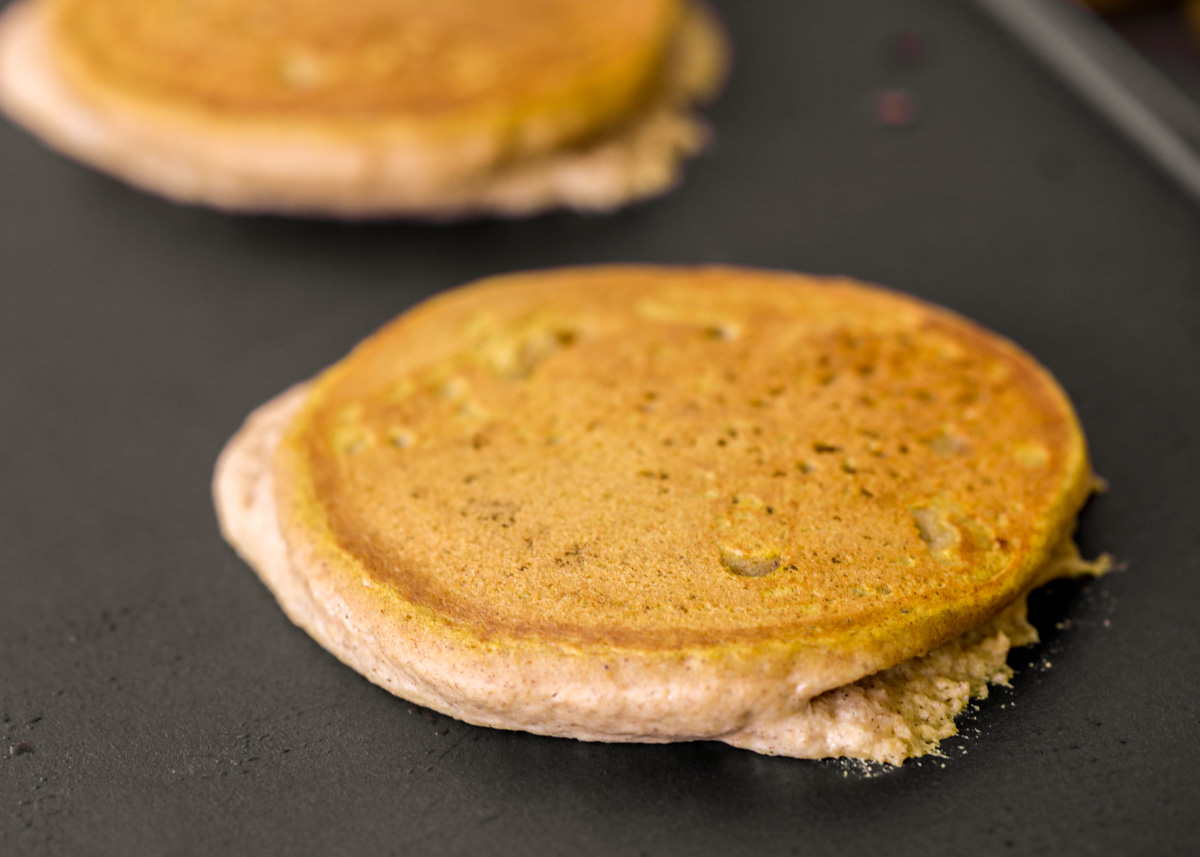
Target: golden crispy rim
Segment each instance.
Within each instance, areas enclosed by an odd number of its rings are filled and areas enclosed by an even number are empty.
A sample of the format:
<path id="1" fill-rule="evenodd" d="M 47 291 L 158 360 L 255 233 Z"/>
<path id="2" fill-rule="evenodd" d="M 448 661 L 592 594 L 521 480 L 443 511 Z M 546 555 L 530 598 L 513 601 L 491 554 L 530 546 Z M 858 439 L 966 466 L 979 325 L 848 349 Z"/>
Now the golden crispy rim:
<path id="1" fill-rule="evenodd" d="M 296 133 L 296 128 L 247 129 L 241 126 L 198 122 L 125 104 L 96 105 L 82 97 L 62 75 L 50 55 L 45 5 L 31 0 L 17 0 L 0 17 L 0 107 L 55 148 L 144 189 L 183 202 L 194 202 L 231 210 L 360 217 L 413 216 L 439 219 L 488 214 L 520 216 L 559 206 L 588 210 L 607 210 L 628 201 L 661 193 L 677 182 L 681 160 L 701 148 L 707 135 L 703 124 L 691 115 L 688 105 L 713 93 L 725 70 L 725 44 L 715 20 L 702 9 L 691 5 L 673 43 L 655 97 L 608 134 L 583 145 L 515 159 L 485 170 L 480 166 L 499 157 L 501 152 L 477 135 L 447 146 L 416 138 Z"/>
<path id="2" fill-rule="evenodd" d="M 669 672 L 685 660 L 698 677 L 749 671 L 808 696 L 922 653 L 983 622 L 1032 587 L 1091 489 L 1085 444 L 1069 402 L 1048 373 L 1010 343 L 952 314 L 901 296 L 851 283 L 730 269 L 607 268 L 570 270 L 495 279 L 436 298 L 395 321 L 318 380 L 276 454 L 273 473 L 280 526 L 295 567 L 315 570 L 353 606 L 347 615 L 384 615 L 396 638 L 476 653 L 483 658 L 545 660 L 545 664 L 623 662 L 647 676 Z M 776 501 L 780 509 L 844 513 L 851 525 L 833 530 L 831 554 L 804 558 L 793 533 L 756 555 L 754 543 L 702 544 L 704 569 L 666 568 L 669 593 L 645 622 L 639 603 L 605 607 L 605 589 L 577 578 L 539 598 L 550 580 L 543 569 L 504 579 L 485 557 L 505 546 L 483 530 L 439 529 L 438 516 L 407 517 L 420 505 L 394 504 L 387 485 L 437 495 L 436 482 L 407 483 L 383 463 L 391 453 L 422 455 L 447 486 L 478 474 L 468 452 L 478 433 L 446 421 L 415 427 L 416 435 L 440 426 L 441 448 L 388 449 L 380 421 L 403 412 L 381 398 L 382 390 L 433 391 L 446 382 L 479 389 L 483 407 L 503 423 L 513 400 L 487 405 L 486 376 L 508 384 L 506 361 L 530 344 L 504 340 L 504 331 L 528 335 L 530 310 L 549 307 L 551 328 L 579 339 L 563 351 L 581 367 L 614 342 L 622 305 L 636 306 L 677 345 L 686 337 L 720 347 L 721 325 L 742 326 L 737 343 L 751 350 L 745 366 L 762 365 L 754 345 L 781 339 L 781 326 L 761 313 L 769 306 L 811 311 L 793 318 L 831 343 L 844 336 L 922 339 L 916 355 L 941 361 L 942 387 L 919 360 L 901 361 L 897 371 L 918 373 L 909 392 L 931 414 L 913 436 L 862 435 L 862 451 L 826 430 L 786 454 L 822 460 L 815 506 Z M 668 610 L 698 593 L 710 602 L 723 596 L 747 614 L 712 623 L 682 620 Z M 863 560 L 862 527 L 872 520 L 895 540 L 906 569 L 899 575 L 885 563 Z M 894 495 L 879 509 L 889 479 L 865 450 L 881 441 L 910 449 Z M 491 312 L 502 335 L 463 359 L 460 330 Z M 587 494 L 548 508 L 556 528 L 594 503 Z M 570 361 L 552 353 L 517 384 L 535 385 Z M 518 458 L 512 473 L 537 487 L 538 457 Z M 976 372 L 972 419 L 965 419 L 961 382 Z M 575 592 L 591 599 L 587 608 L 564 613 L 555 607 Z M 855 390 L 867 389 L 890 369 L 877 361 L 875 377 L 858 375 Z M 611 445 L 601 470 L 627 465 Z M 540 404 L 548 406 L 568 388 L 551 384 Z M 412 556 L 386 552 L 400 540 L 414 543 Z M 848 548 L 850 560 L 830 575 L 836 551 Z M 354 501 L 354 492 L 371 497 L 378 517 Z M 775 570 L 758 579 L 754 563 L 776 561 Z M 719 474 L 717 507 L 732 494 Z M 432 575 L 428 550 L 447 552 Z M 500 458 L 514 451 L 493 436 Z M 558 380 L 579 386 L 581 378 L 568 372 Z M 646 341 L 624 330 L 635 351 Z M 731 320 L 745 299 L 750 314 Z M 637 491 L 635 480 L 620 482 L 622 491 Z M 736 531 L 746 522 L 731 506 Z M 803 335 L 788 346 L 804 350 Z M 684 531 L 688 544 L 704 541 Z M 479 597 L 491 588 L 494 604 Z"/>

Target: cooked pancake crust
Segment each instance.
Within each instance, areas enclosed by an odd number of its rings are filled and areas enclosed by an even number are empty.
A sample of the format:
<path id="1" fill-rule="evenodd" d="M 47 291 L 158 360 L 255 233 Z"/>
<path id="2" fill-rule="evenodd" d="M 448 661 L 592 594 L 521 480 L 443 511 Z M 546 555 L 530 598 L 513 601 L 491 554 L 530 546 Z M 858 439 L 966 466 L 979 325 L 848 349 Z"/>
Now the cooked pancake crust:
<path id="1" fill-rule="evenodd" d="M 666 50 L 679 26 L 681 0 L 548 0 L 366 0 L 332 3 L 322 0 L 210 0 L 176 3 L 137 0 L 49 0 L 51 39 L 56 60 L 73 85 L 99 104 L 109 100 L 191 116 L 206 123 L 236 123 L 239 129 L 299 119 L 305 133 L 400 134 L 429 139 L 434 145 L 466 136 L 502 139 L 507 145 L 541 151 L 586 136 L 625 117 L 654 86 Z"/>
<path id="2" fill-rule="evenodd" d="M 219 70 L 253 63 L 251 35 L 204 55 L 192 41 L 227 26 L 244 35 L 275 20 L 267 6 L 248 4 L 263 13 L 258 23 L 236 21 L 229 5 L 210 4 L 190 10 L 199 26 L 168 27 L 158 6 L 137 3 L 136 36 L 128 45 L 111 39 L 111 28 L 128 25 L 119 3 L 79 4 L 57 0 L 55 4 L 15 2 L 0 21 L 0 106 L 56 148 L 145 188 L 179 200 L 238 210 L 359 216 L 451 217 L 485 213 L 520 215 L 555 206 L 602 210 L 667 189 L 677 180 L 680 160 L 704 143 L 704 127 L 687 108 L 713 92 L 724 74 L 724 42 L 711 15 L 692 6 L 681 13 L 676 2 L 618 3 L 581 37 L 590 46 L 533 67 L 504 60 L 505 74 L 487 72 L 486 83 L 450 82 L 439 101 L 425 90 L 455 73 L 452 61 L 431 64 L 445 74 L 399 75 L 393 60 L 372 62 L 364 41 L 376 38 L 382 55 L 405 29 L 398 24 L 411 10 L 373 4 L 300 4 L 288 38 L 280 37 L 277 50 L 303 58 L 315 50 L 325 59 L 312 66 L 329 80 L 290 82 L 272 64 L 284 61 L 264 48 L 259 68 L 230 77 Z M 540 26 L 525 28 L 531 37 L 507 39 L 493 56 L 468 43 L 460 55 L 490 67 L 511 49 L 537 56 L 575 43 L 566 37 L 553 49 L 550 29 L 569 25 L 582 8 L 569 0 L 556 0 Z M 421 4 L 446 31 L 432 41 L 442 50 L 468 4 Z M 500 8 L 483 4 L 489 11 L 467 29 L 468 41 L 505 27 L 489 20 Z M 323 37 L 319 24 L 332 14 L 347 33 L 345 43 Z M 627 24 L 633 37 L 613 42 L 613 29 Z M 151 50 L 156 37 L 171 50 Z"/>
<path id="3" fill-rule="evenodd" d="M 717 738 L 766 752 L 898 759 L 929 743 L 837 742 L 812 724 L 815 698 L 973 632 L 993 651 L 986 674 L 1001 675 L 1007 643 L 978 630 L 1048 576 L 1072 571 L 1068 534 L 1091 483 L 1083 439 L 1066 397 L 1043 369 L 1010 344 L 945 311 L 859 284 L 730 269 L 573 269 L 503 278 L 444 295 L 399 318 L 313 384 L 270 408 L 229 449 L 217 477 L 218 502 L 228 536 L 263 574 L 293 617 L 344 659 L 397 693 L 477 723 L 585 738 L 644 740 Z"/>

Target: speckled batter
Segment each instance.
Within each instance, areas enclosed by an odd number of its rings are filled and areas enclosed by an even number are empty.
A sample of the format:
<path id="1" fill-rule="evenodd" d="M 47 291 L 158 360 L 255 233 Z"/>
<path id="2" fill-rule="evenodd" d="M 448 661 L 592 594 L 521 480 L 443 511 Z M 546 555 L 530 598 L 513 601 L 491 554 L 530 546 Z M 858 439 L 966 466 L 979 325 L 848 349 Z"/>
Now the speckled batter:
<path id="1" fill-rule="evenodd" d="M 314 384 L 268 405 L 230 446 L 217 475 L 218 503 L 227 534 L 270 584 L 294 618 L 343 659 L 396 693 L 475 723 L 601 740 L 719 739 L 767 753 L 898 760 L 934 748 L 968 699 L 1007 677 L 1007 648 L 1036 636 L 1023 617 L 1024 595 L 1048 578 L 1095 569 L 1079 560 L 1070 540 L 1074 517 L 1092 485 L 1083 439 L 1069 403 L 1048 374 L 1015 347 L 957 317 L 899 295 L 852 283 L 733 269 L 598 268 L 503 277 L 434 299 L 381 331 Z"/>

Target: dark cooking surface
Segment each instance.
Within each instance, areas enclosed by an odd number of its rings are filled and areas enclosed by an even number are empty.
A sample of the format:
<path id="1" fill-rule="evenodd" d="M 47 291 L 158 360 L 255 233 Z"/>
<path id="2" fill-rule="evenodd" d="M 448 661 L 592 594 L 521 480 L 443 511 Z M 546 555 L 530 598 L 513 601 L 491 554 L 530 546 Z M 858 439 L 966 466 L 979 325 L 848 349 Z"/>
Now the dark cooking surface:
<path id="1" fill-rule="evenodd" d="M 736 75 L 714 111 L 718 143 L 673 196 L 608 217 L 551 216 L 528 222 L 456 226 L 342 225 L 231 217 L 165 205 L 52 155 L 7 123 L 0 123 L 0 771 L 0 852 L 6 854 L 679 854 L 1178 853 L 1188 850 L 1200 797 L 1200 636 L 1195 629 L 1200 583 L 1200 213 L 966 3 L 943 0 L 726 2 L 720 4 L 738 46 Z M 218 537 L 208 493 L 209 471 L 222 444 L 252 407 L 334 360 L 362 336 L 423 296 L 491 272 L 568 263 L 630 260 L 739 263 L 855 275 L 899 287 L 958 309 L 1022 343 L 1054 371 L 1074 397 L 1111 491 L 1088 507 L 1080 535 L 1085 552 L 1113 551 L 1129 568 L 1093 584 L 1058 584 L 1035 604 L 1045 643 L 1017 654 L 1019 677 L 980 706 L 946 754 L 866 779 L 848 765 L 760 757 L 720 745 L 601 746 L 479 729 L 416 711 L 360 679 L 287 622 L 259 581 Z M 917 124 L 882 128 L 871 113 L 874 94 L 899 88 L 917 95 Z M 887 46 L 906 30 L 923 38 L 918 63 L 899 61 Z"/>

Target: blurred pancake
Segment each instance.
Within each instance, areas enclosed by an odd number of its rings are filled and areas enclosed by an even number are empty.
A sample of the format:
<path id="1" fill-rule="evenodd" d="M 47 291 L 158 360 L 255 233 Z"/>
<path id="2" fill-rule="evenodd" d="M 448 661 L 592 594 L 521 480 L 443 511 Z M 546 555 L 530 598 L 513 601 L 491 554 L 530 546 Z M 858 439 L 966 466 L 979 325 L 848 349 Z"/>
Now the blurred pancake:
<path id="1" fill-rule="evenodd" d="M 1188 0 L 1184 10 L 1185 17 L 1190 25 L 1194 43 L 1200 46 L 1200 2 L 1197 0 Z"/>
<path id="2" fill-rule="evenodd" d="M 1046 371 L 1012 344 L 946 311 L 895 293 L 846 281 L 726 268 L 599 267 L 514 275 L 489 280 L 431 299 L 382 329 L 326 373 L 263 407 L 230 443 L 217 469 L 215 492 L 225 534 L 270 585 L 291 617 L 362 674 L 401 696 L 477 724 L 596 740 L 656 741 L 714 739 L 768 753 L 899 761 L 934 749 L 969 698 L 1008 678 L 1008 646 L 1037 638 L 1023 616 L 1026 593 L 1052 577 L 1088 571 L 1071 542 L 1075 516 L 1093 487 L 1085 442 L 1068 399 Z"/>
<path id="3" fill-rule="evenodd" d="M 724 74 L 724 44 L 708 12 L 677 0 L 614 0 L 600 5 L 584 0 L 349 0 L 340 4 L 308 0 L 214 0 L 168 4 L 129 0 L 21 0 L 0 19 L 0 106 L 56 148 L 138 185 L 177 199 L 234 209 L 354 216 L 413 215 L 444 217 L 483 213 L 522 214 L 558 205 L 600 209 L 661 191 L 676 181 L 680 160 L 703 145 L 704 128 L 689 107 L 715 90 Z"/>

